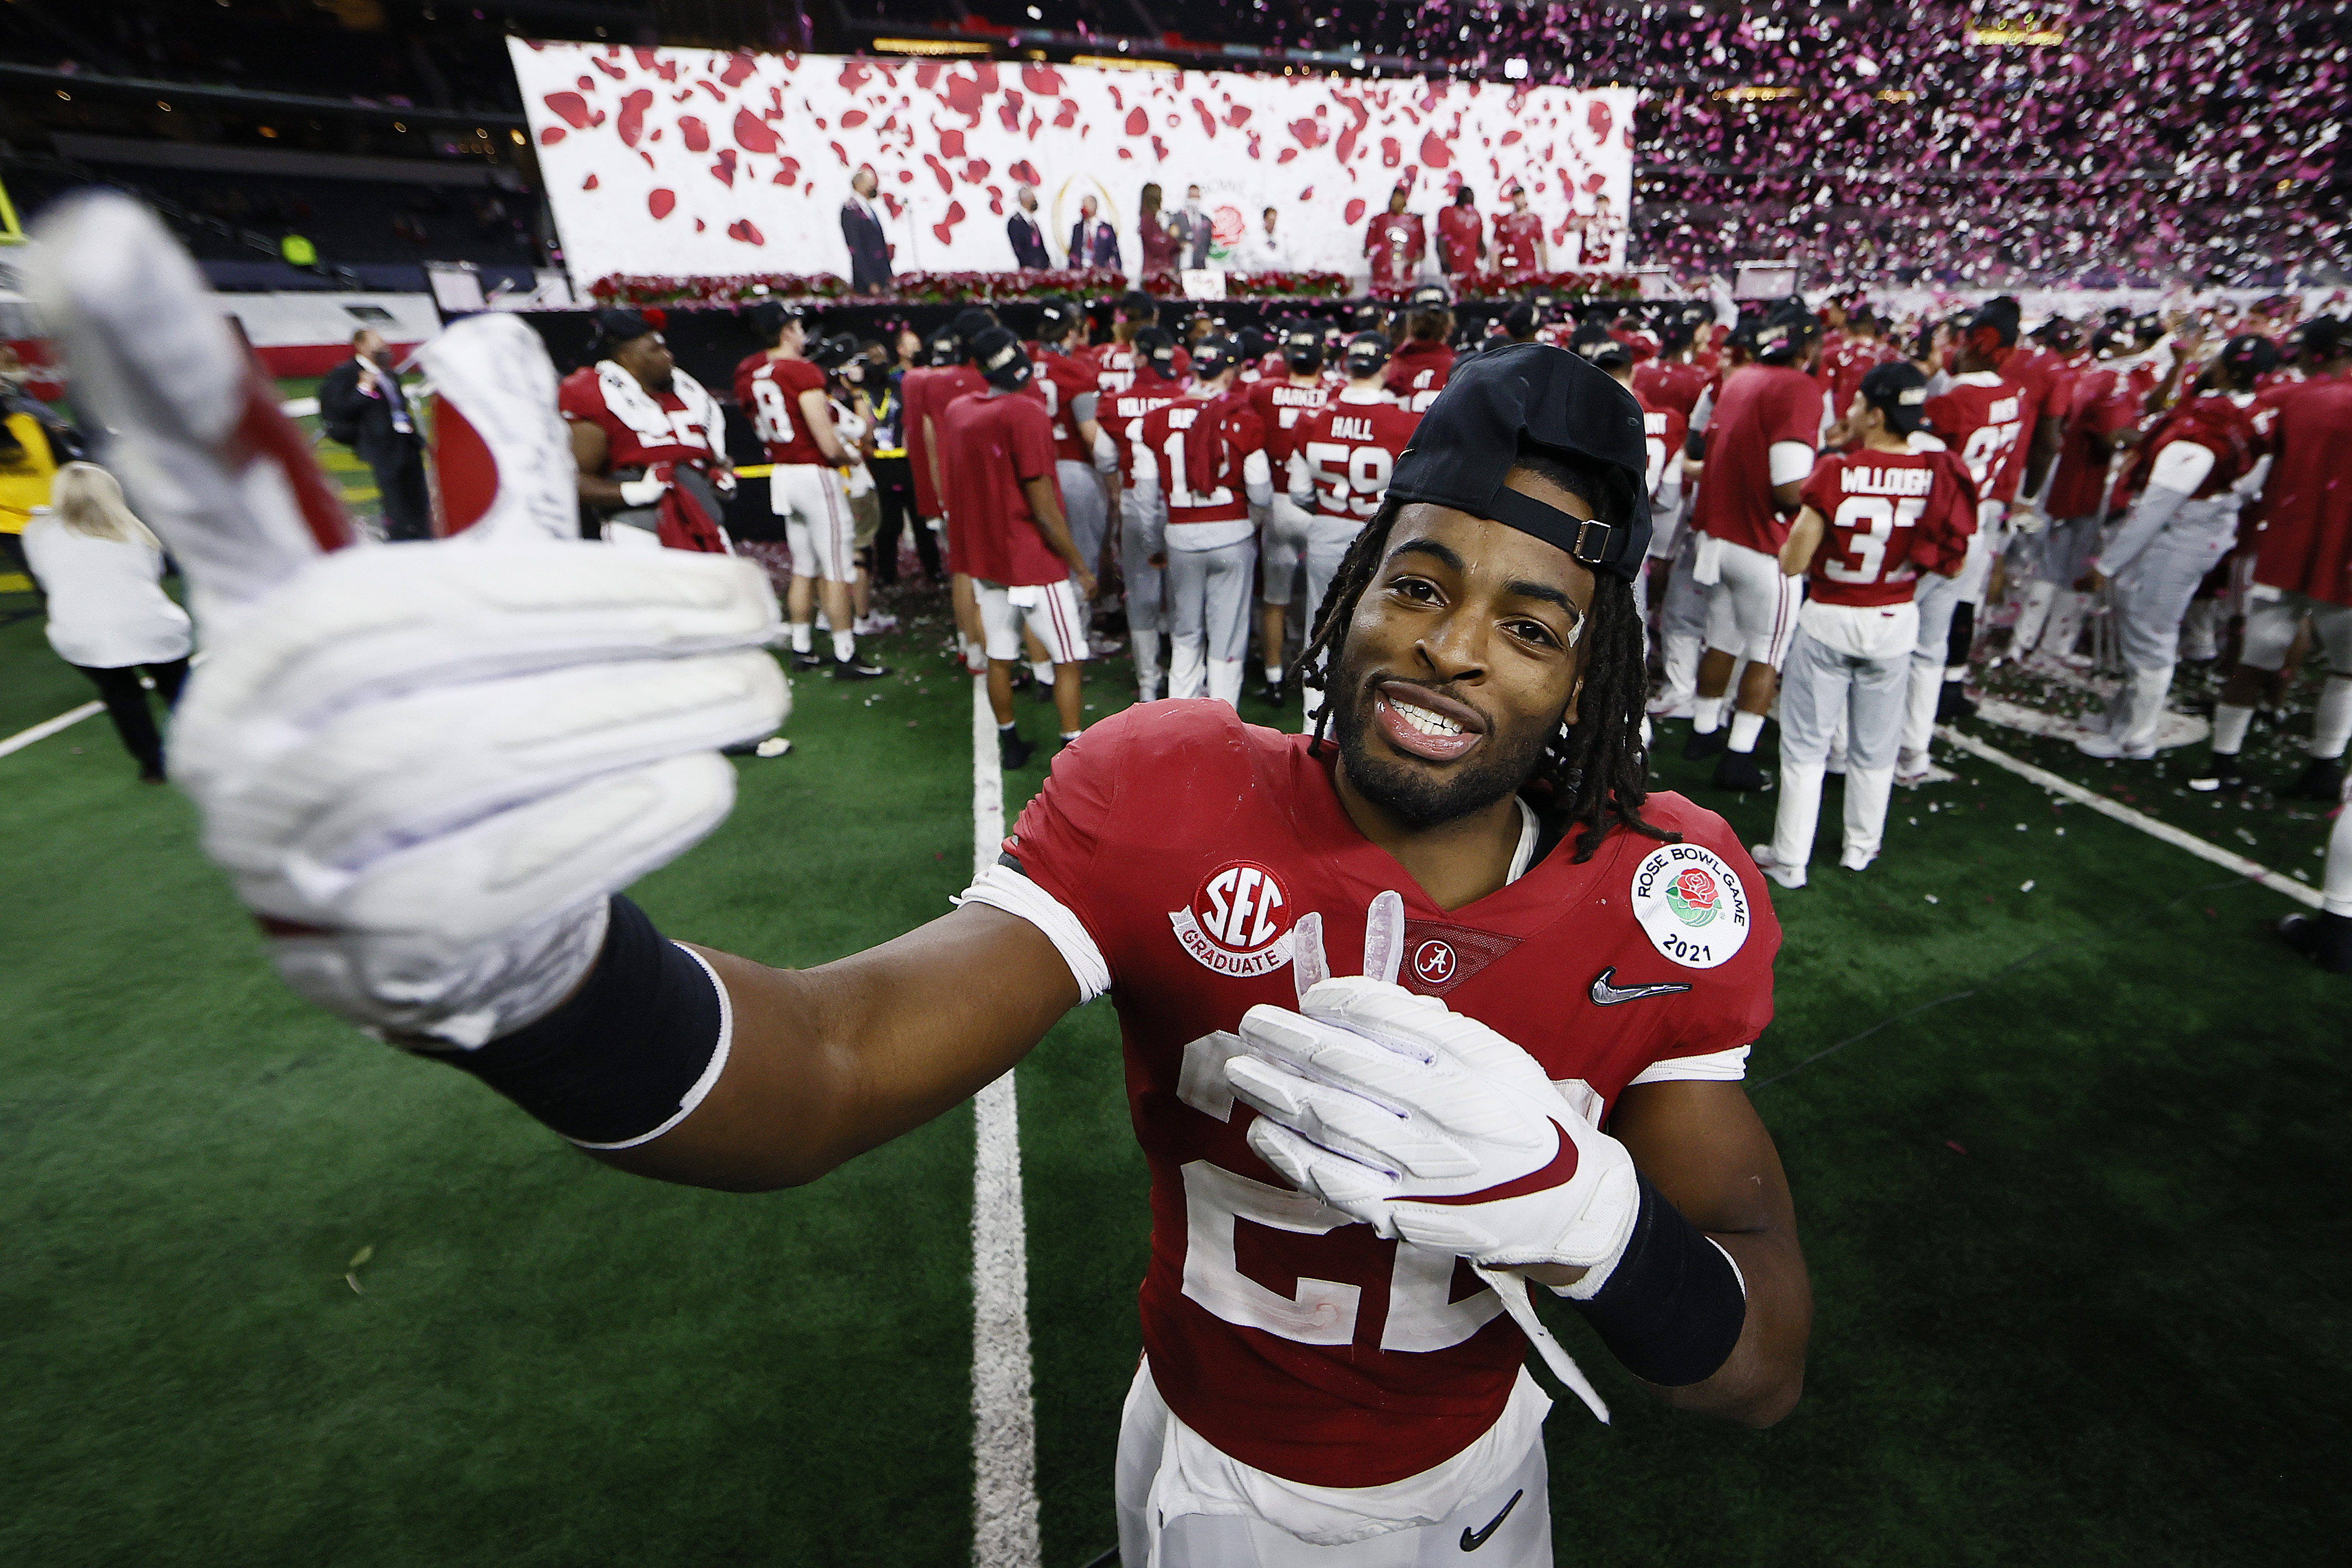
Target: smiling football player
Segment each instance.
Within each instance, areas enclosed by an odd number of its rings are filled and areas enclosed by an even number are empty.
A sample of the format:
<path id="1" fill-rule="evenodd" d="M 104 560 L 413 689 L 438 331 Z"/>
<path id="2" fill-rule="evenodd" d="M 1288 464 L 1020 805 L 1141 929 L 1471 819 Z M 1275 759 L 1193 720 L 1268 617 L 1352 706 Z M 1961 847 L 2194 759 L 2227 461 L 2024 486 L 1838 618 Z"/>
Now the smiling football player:
<path id="1" fill-rule="evenodd" d="M 1630 393 L 1568 352 L 1528 343 L 1468 360 L 1431 409 L 1321 609 L 1305 666 L 1329 699 L 1317 740 L 1247 726 L 1220 701 L 1149 703 L 1086 731 L 954 911 L 881 947 L 799 973 L 666 940 L 616 889 L 680 852 L 726 815 L 733 778 L 717 748 L 771 730 L 785 696 L 766 644 L 781 623 L 756 566 L 719 555 L 625 552 L 509 526 L 370 556 L 337 552 L 287 445 L 253 442 L 245 359 L 152 220 L 103 199 L 49 224 L 43 305 L 125 450 L 171 455 L 180 476 L 156 521 L 205 590 L 212 656 L 179 710 L 174 772 L 205 813 L 205 844 L 271 932 L 273 962 L 301 994 L 400 1044 L 473 1073 L 598 1159 L 655 1178 L 740 1191 L 800 1184 L 958 1104 L 1019 1062 L 1063 1014 L 1107 994 L 1121 1016 L 1133 1121 L 1150 1166 L 1152 1251 L 1140 1298 L 1143 1344 L 1116 1460 L 1126 1563 L 1552 1562 L 1540 1387 L 1524 1368 L 1530 1337 L 1598 1414 L 1600 1402 L 1535 1318 L 1529 1281 L 1570 1298 L 1611 1353 L 1673 1405 L 1764 1426 L 1798 1399 L 1811 1302 L 1780 1160 L 1740 1087 L 1748 1048 L 1768 1021 L 1778 929 L 1754 867 L 1717 816 L 1644 788 L 1643 637 L 1631 587 L 1647 540 L 1642 415 Z M 492 320 L 443 353 L 435 375 L 498 464 L 491 521 L 566 504 L 556 421 L 518 390 L 553 380 L 534 343 Z M 1360 953 L 1362 973 L 1331 977 L 1328 955 Z"/>

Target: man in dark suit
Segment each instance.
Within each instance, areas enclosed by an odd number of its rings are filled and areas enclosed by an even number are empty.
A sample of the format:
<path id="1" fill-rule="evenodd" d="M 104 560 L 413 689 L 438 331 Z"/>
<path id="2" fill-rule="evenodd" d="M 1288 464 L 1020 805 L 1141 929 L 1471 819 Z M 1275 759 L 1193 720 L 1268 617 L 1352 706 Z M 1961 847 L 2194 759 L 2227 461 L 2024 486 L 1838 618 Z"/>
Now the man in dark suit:
<path id="1" fill-rule="evenodd" d="M 879 182 L 871 166 L 861 166 L 853 177 L 851 197 L 844 203 L 841 212 L 842 231 L 851 257 L 853 289 L 860 294 L 888 293 L 893 277 L 889 247 L 874 199 Z"/>
<path id="2" fill-rule="evenodd" d="M 1074 268 L 1091 267 L 1118 270 L 1122 266 L 1118 236 L 1109 223 L 1098 219 L 1098 205 L 1094 195 L 1088 195 L 1081 199 L 1079 218 L 1073 229 L 1068 248 L 1068 266 Z"/>
<path id="3" fill-rule="evenodd" d="M 422 458 L 422 438 L 394 368 L 394 355 L 383 338 L 373 331 L 362 330 L 352 340 L 353 356 L 332 368 L 321 381 L 319 395 L 321 422 L 329 437 L 349 446 L 376 478 L 385 533 L 391 541 L 421 541 L 432 538 L 431 509 Z"/>
<path id="4" fill-rule="evenodd" d="M 1017 268 L 1024 269 L 1050 269 L 1053 264 L 1045 237 L 1036 216 L 1038 203 L 1034 189 L 1024 184 L 1017 190 L 1018 210 L 1008 217 L 1007 231 Z"/>

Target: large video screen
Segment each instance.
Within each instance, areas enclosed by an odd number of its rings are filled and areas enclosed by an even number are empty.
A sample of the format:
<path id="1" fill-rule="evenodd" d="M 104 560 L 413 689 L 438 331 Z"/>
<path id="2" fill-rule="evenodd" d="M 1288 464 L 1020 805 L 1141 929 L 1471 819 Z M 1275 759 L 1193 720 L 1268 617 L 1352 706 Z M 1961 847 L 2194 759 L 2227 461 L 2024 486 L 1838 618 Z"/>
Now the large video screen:
<path id="1" fill-rule="evenodd" d="M 1622 266 L 1632 190 L 1632 89 L 1575 89 L 1414 78 L 1385 79 L 728 53 L 514 40 L 512 57 L 571 271 L 582 286 L 607 274 L 712 276 L 777 272 L 851 274 L 839 214 L 857 168 L 870 164 L 881 183 L 877 201 L 898 272 L 1001 269 L 1015 265 L 1005 223 L 1023 184 L 1034 188 L 1053 263 L 1059 266 L 1086 195 L 1117 231 L 1125 271 L 1141 268 L 1136 221 L 1142 185 L 1158 183 L 1171 213 L 1197 184 L 1217 239 L 1212 266 L 1256 270 L 1263 208 L 1276 208 L 1282 269 L 1363 273 L 1365 226 L 1401 184 L 1425 223 L 1466 183 L 1488 220 L 1508 208 L 1501 191 L 1520 181 L 1544 226 L 1552 269 Z"/>

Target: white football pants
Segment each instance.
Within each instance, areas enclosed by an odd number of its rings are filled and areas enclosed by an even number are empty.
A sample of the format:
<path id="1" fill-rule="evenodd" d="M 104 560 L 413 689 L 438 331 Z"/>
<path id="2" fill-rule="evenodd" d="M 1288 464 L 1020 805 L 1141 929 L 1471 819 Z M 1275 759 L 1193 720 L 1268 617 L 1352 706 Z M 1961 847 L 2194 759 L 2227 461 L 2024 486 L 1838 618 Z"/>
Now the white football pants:
<path id="1" fill-rule="evenodd" d="M 1144 1367 L 1139 1373 L 1125 1406 L 1114 1471 L 1121 1568 L 1429 1568 L 1463 1563 L 1480 1568 L 1553 1568 L 1546 1454 L 1539 1435 L 1509 1477 L 1461 1505 L 1437 1523 L 1391 1531 L 1341 1545 L 1314 1545 L 1255 1515 L 1185 1513 L 1165 1521 L 1150 1518 L 1150 1499 L 1166 1448 L 1171 1415 Z"/>
<path id="2" fill-rule="evenodd" d="M 1255 571 L 1255 540 L 1248 539 L 1202 551 L 1170 550 L 1165 572 L 1167 613 L 1171 642 L 1170 697 L 1181 699 L 1207 695 L 1237 706 L 1243 680 Z"/>
<path id="3" fill-rule="evenodd" d="M 1843 719 L 1845 731 L 1844 807 L 1842 863 L 1857 869 L 1875 857 L 1881 847 L 1897 752 L 1901 742 L 1912 661 L 1906 638 L 1886 657 L 1866 658 L 1834 650 L 1801 627 L 1782 668 L 1780 700 L 1781 780 L 1772 845 L 1775 860 L 1801 871 L 1812 851 L 1826 768 Z"/>
<path id="4" fill-rule="evenodd" d="M 777 465 L 771 473 L 770 490 L 772 513 L 784 520 L 794 576 L 848 584 L 855 581 L 856 567 L 854 521 L 842 478 L 835 468 L 819 465 Z"/>
<path id="5" fill-rule="evenodd" d="M 1123 489 L 1120 497 L 1120 560 L 1134 667 L 1139 685 L 1147 697 L 1157 693 L 1160 678 L 1160 640 L 1165 628 L 1164 574 L 1162 568 L 1151 564 L 1138 492 Z"/>
<path id="6" fill-rule="evenodd" d="M 1056 474 L 1067 525 L 1078 555 L 1088 572 L 1099 577 L 1102 574 L 1102 552 L 1108 525 L 1108 506 L 1101 477 L 1089 464 L 1066 459 L 1056 459 Z"/>

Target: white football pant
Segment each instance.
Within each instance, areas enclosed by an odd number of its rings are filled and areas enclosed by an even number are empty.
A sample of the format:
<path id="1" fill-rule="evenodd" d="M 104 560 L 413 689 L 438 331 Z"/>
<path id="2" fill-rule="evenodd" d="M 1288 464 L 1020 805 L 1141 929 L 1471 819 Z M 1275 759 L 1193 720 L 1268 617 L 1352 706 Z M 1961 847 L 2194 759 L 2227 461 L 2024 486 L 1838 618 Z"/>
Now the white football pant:
<path id="1" fill-rule="evenodd" d="M 974 578 L 972 586 L 982 623 L 987 658 L 998 662 L 1024 662 L 1022 631 L 1024 622 L 1045 649 L 1048 661 L 1056 666 L 1084 662 L 1088 653 L 1086 635 L 1074 584 L 1066 578 L 1054 584 L 1009 587 Z"/>
<path id="2" fill-rule="evenodd" d="M 1121 493 L 1120 560 L 1134 667 L 1140 691 L 1146 700 L 1158 696 L 1161 676 L 1160 656 L 1161 637 L 1165 628 L 1164 574 L 1162 568 L 1151 564 L 1138 491 L 1124 489 Z"/>
<path id="3" fill-rule="evenodd" d="M 1780 698 L 1781 781 L 1772 846 L 1774 859 L 1801 874 L 1811 854 L 1826 768 L 1843 720 L 1845 735 L 1844 802 L 1842 865 L 1860 870 L 1880 849 L 1906 706 L 1916 605 L 1906 604 L 1883 608 L 1809 604 L 1781 673 Z"/>
<path id="4" fill-rule="evenodd" d="M 769 483 L 772 513 L 784 520 L 794 576 L 848 584 L 856 577 L 855 522 L 839 472 L 823 465 L 779 465 L 772 470 Z"/>
<path id="5" fill-rule="evenodd" d="M 1780 668 L 1796 628 L 1797 612 L 1802 598 L 1802 578 L 1784 575 L 1774 555 L 1709 536 L 1700 536 L 1694 580 L 1706 589 L 1706 647 Z"/>
<path id="6" fill-rule="evenodd" d="M 1243 682 L 1255 568 L 1255 539 L 1194 551 L 1170 549 L 1165 572 L 1167 613 L 1172 645 L 1170 697 L 1182 699 L 1208 695 L 1236 705 Z"/>

